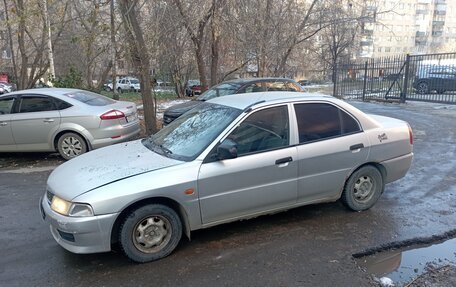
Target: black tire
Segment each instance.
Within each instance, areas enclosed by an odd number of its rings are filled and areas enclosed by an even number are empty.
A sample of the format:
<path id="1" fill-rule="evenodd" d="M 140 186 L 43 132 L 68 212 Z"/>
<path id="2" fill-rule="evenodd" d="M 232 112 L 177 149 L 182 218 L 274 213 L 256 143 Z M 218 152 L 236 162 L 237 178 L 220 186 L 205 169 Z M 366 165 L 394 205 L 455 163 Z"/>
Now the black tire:
<path id="1" fill-rule="evenodd" d="M 441 94 L 445 93 L 445 90 L 444 89 L 439 89 L 435 91 L 439 94 Z"/>
<path id="2" fill-rule="evenodd" d="M 65 160 L 69 160 L 82 154 L 86 153 L 88 150 L 87 144 L 83 137 L 75 133 L 69 132 L 60 136 L 57 142 L 57 149 L 60 154 Z"/>
<path id="3" fill-rule="evenodd" d="M 377 201 L 384 189 L 384 184 L 382 175 L 378 169 L 371 165 L 367 165 L 358 169 L 350 176 L 345 185 L 341 198 L 342 202 L 350 209 L 354 211 L 362 211 L 371 208 Z"/>
<path id="4" fill-rule="evenodd" d="M 420 94 L 427 94 L 431 91 L 430 90 L 429 86 L 427 82 L 422 81 L 417 84 L 417 92 Z"/>
<path id="5" fill-rule="evenodd" d="M 118 93 L 122 93 L 122 89 L 120 87 L 118 88 L 117 89 Z"/>
<path id="6" fill-rule="evenodd" d="M 166 206 L 158 204 L 151 204 L 139 208 L 135 210 L 128 215 L 120 226 L 119 239 L 121 248 L 126 256 L 135 262 L 142 263 L 158 260 L 167 256 L 177 247 L 182 235 L 182 224 L 180 218 L 174 210 Z"/>

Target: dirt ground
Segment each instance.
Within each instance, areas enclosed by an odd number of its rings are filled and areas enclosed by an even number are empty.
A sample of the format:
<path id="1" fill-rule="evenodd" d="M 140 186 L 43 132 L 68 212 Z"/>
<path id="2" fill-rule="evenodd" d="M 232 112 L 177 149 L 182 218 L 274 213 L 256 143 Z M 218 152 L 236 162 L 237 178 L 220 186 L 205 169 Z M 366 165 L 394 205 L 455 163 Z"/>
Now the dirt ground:
<path id="1" fill-rule="evenodd" d="M 445 287 L 456 286 L 456 265 L 447 265 L 440 267 L 436 267 L 432 265 L 429 265 L 426 272 L 422 274 L 404 286 L 409 287 Z"/>

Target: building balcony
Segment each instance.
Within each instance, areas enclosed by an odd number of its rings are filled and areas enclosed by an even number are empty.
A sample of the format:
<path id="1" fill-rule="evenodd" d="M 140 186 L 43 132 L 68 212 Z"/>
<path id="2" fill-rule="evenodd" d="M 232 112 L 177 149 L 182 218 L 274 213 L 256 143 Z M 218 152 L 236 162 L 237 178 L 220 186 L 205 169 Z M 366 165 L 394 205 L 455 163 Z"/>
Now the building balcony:
<path id="1" fill-rule="evenodd" d="M 446 4 L 446 0 L 435 0 L 434 3 L 435 4 Z"/>
<path id="2" fill-rule="evenodd" d="M 373 45 L 373 41 L 371 40 L 362 40 L 361 42 L 360 40 L 360 45 L 363 46 L 371 46 Z"/>
<path id="3" fill-rule="evenodd" d="M 445 25 L 445 21 L 433 21 L 432 23 L 433 27 L 443 27 Z"/>
<path id="4" fill-rule="evenodd" d="M 447 14 L 446 10 L 434 10 L 434 15 L 437 16 L 445 16 Z"/>
<path id="5" fill-rule="evenodd" d="M 416 37 L 426 37 L 427 35 L 427 33 L 426 32 L 418 31 L 416 33 Z"/>
<path id="6" fill-rule="evenodd" d="M 439 37 L 443 35 L 443 31 L 433 31 L 432 34 L 433 37 Z"/>
<path id="7" fill-rule="evenodd" d="M 421 9 L 417 9 L 416 11 L 416 15 L 426 15 L 430 12 L 427 10 Z"/>

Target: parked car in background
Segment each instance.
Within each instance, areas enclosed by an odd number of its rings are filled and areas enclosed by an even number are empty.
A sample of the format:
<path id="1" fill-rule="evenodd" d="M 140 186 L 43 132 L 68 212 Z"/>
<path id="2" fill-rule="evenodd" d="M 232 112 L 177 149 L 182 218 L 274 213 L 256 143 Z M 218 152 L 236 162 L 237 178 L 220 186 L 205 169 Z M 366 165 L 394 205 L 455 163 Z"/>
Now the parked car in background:
<path id="1" fill-rule="evenodd" d="M 135 104 L 130 102 L 116 101 L 92 92 L 74 89 L 43 88 L 17 91 L 0 96 L 0 152 L 49 152 L 58 151 L 64 159 L 70 159 L 80 155 L 90 150 L 131 139 L 141 131 Z"/>
<path id="2" fill-rule="evenodd" d="M 0 88 L 4 91 L 2 92 L 0 90 L 0 93 L 5 93 L 9 93 L 15 90 L 13 85 L 5 82 L 0 82 Z"/>
<path id="3" fill-rule="evenodd" d="M 1 84 L 0 85 L 0 95 L 3 94 L 4 94 L 8 92 L 5 87 Z"/>
<path id="4" fill-rule="evenodd" d="M 140 92 L 140 83 L 138 79 L 130 77 L 120 78 L 116 83 L 116 88 L 119 93 L 126 92 Z M 107 87 L 108 91 L 112 91 L 113 87 L 113 86 L 112 82 L 107 84 Z"/>
<path id="5" fill-rule="evenodd" d="M 192 231 L 225 223 L 278 212 L 305 205 L 340 200 L 351 210 L 362 211 L 371 208 L 383 193 L 385 184 L 398 180 L 408 172 L 413 156 L 413 137 L 407 122 L 387 117 L 367 115 L 345 102 L 329 96 L 283 92 L 270 92 L 212 98 L 180 117 L 151 137 L 125 144 L 111 146 L 88 153 L 56 168 L 48 178 L 46 191 L 40 202 L 41 213 L 57 243 L 73 253 L 108 252 L 116 242 L 125 255 L 135 262 L 148 262 L 168 256 L 176 247 L 184 233 L 189 238 Z"/>
<path id="6" fill-rule="evenodd" d="M 419 66 L 417 69 L 417 73 L 415 79 L 413 83 L 413 88 L 420 94 L 427 94 L 435 90 L 438 93 L 443 93 L 446 91 L 456 91 L 456 66 L 427 65 L 425 66 Z"/>
<path id="7" fill-rule="evenodd" d="M 175 105 L 169 108 L 164 112 L 163 123 L 168 124 L 184 113 L 206 101 L 214 98 L 234 94 L 239 94 L 266 91 L 286 91 L 301 92 L 303 91 L 300 85 L 293 80 L 284 78 L 248 78 L 244 79 L 237 79 L 224 82 L 213 87 L 208 90 L 194 100 L 184 103 Z"/>
<path id="8" fill-rule="evenodd" d="M 192 97 L 196 95 L 200 95 L 201 93 L 201 84 L 199 80 L 188 80 L 185 92 L 187 97 Z"/>

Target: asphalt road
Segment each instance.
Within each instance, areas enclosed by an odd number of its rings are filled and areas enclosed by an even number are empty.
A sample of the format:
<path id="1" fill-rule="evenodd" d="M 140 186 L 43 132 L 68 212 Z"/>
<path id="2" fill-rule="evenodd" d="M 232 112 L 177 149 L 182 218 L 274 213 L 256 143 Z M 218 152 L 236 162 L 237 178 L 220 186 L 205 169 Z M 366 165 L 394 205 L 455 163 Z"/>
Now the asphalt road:
<path id="1" fill-rule="evenodd" d="M 384 194 L 372 209 L 364 212 L 350 212 L 339 203 L 322 204 L 304 207 L 277 214 L 224 225 L 192 233 L 192 241 L 183 240 L 172 255 L 159 261 L 140 265 L 131 263 L 117 251 L 102 254 L 86 255 L 77 255 L 67 252 L 54 242 L 47 226 L 42 222 L 38 208 L 38 200 L 44 193 L 46 179 L 53 167 L 61 162 L 55 156 L 44 154 L 0 155 L 0 286 L 241 286 L 373 286 L 372 277 L 357 266 L 352 255 L 375 247 L 442 234 L 456 228 L 456 106 L 410 103 L 405 105 L 352 102 L 366 112 L 392 116 L 409 121 L 415 133 L 415 159 L 409 174 L 403 179 L 387 186 Z"/>

